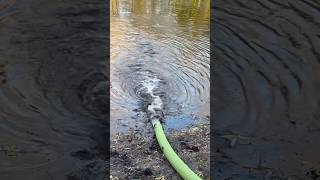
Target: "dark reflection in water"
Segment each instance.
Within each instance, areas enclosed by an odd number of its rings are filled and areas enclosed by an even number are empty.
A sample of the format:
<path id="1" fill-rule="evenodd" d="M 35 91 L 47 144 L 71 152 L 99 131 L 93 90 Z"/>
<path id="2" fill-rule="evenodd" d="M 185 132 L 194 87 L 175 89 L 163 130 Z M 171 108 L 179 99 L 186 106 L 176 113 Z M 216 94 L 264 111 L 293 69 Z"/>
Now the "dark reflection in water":
<path id="1" fill-rule="evenodd" d="M 175 124 L 173 127 L 185 126 L 186 122 L 194 123 L 205 119 L 209 114 L 210 70 L 209 57 L 209 34 L 210 0 L 150 0 L 112 0 L 110 3 L 111 12 L 110 23 L 111 68 L 110 66 L 111 84 L 111 126 L 114 131 L 137 126 L 141 129 L 153 129 L 150 127 L 146 127 L 146 119 L 145 117 L 147 105 L 152 101 L 145 91 L 150 88 L 156 97 L 159 97 L 161 102 L 159 108 L 166 117 L 172 117 L 165 120 L 172 121 L 166 125 Z M 180 115 L 185 115 L 192 121 L 181 121 Z"/>
<path id="2" fill-rule="evenodd" d="M 316 1 L 304 0 L 277 1 L 269 0 L 256 0 L 252 1 L 240 0 L 220 0 L 213 3 L 213 30 L 212 37 L 215 45 L 214 50 L 215 58 L 213 76 L 215 86 L 213 91 L 214 101 L 214 116 L 213 153 L 213 179 L 222 179 L 230 177 L 237 179 L 319 179 L 320 163 L 319 153 L 320 149 L 320 85 L 320 5 Z"/>
<path id="3" fill-rule="evenodd" d="M 28 180 L 43 179 L 103 179 L 106 163 L 108 131 L 106 117 L 109 110 L 107 93 L 106 54 L 104 50 L 107 44 L 106 9 L 105 1 L 56 1 L 52 0 L 42 1 L 26 1 L 0 0 L 0 122 L 0 179 L 24 179 Z"/>

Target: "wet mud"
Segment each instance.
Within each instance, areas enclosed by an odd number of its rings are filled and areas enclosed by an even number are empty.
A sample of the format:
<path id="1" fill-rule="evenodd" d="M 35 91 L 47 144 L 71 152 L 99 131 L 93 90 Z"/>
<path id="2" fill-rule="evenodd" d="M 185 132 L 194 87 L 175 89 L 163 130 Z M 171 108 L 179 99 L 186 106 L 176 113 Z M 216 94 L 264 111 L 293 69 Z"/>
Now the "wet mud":
<path id="1" fill-rule="evenodd" d="M 132 129 L 124 133 L 118 133 L 112 141 L 111 150 L 111 163 L 110 168 L 111 174 L 110 179 L 114 180 L 127 179 L 155 179 L 159 180 L 170 179 L 181 179 L 166 159 L 156 141 L 155 137 L 151 136 L 147 138 L 139 131 Z M 168 140 L 183 161 L 197 174 L 204 179 L 209 179 L 209 136 L 209 124 L 198 124 L 195 126 L 191 126 L 187 129 L 181 130 L 176 130 L 174 129 L 168 130 L 167 136 Z"/>
<path id="2" fill-rule="evenodd" d="M 320 178 L 320 143 L 319 139 L 320 133 L 320 90 L 320 63 L 320 20 L 320 5 L 318 1 L 304 0 L 281 1 L 265 0 L 248 1 L 244 0 L 218 0 L 211 5 L 212 21 L 211 42 L 213 46 L 213 53 L 214 59 L 212 63 L 213 68 L 212 75 L 214 85 L 212 89 L 212 99 L 213 125 L 211 131 L 211 157 L 212 179 L 235 179 L 239 180 L 258 179 L 306 179 L 315 180 Z"/>
<path id="3" fill-rule="evenodd" d="M 27 180 L 44 179 L 69 179 L 75 180 L 104 179 L 106 172 L 109 149 L 108 141 L 109 137 L 108 121 L 107 119 L 109 111 L 107 60 L 108 52 L 108 31 L 107 6 L 105 1 L 94 0 L 66 1 L 42 0 L 38 1 L 10 0 L 2 0 L 0 4 L 0 117 L 0 179 L 23 179 Z"/>

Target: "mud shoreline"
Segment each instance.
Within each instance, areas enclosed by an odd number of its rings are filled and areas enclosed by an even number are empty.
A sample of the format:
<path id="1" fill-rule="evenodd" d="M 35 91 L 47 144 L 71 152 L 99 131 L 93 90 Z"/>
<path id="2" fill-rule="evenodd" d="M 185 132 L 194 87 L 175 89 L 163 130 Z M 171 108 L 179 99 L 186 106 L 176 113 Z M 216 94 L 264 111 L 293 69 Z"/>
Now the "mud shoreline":
<path id="1" fill-rule="evenodd" d="M 122 133 L 117 134 L 111 144 L 111 159 L 112 163 L 110 168 L 111 174 L 110 178 L 116 180 L 119 179 L 181 179 L 171 166 L 164 156 L 154 137 L 146 137 L 139 133 L 139 130 L 132 130 L 124 134 Z M 184 130 L 179 131 L 171 129 L 167 133 L 167 137 L 172 146 L 179 155 L 193 171 L 197 173 L 201 177 L 205 179 L 209 178 L 209 124 L 199 124 Z"/>

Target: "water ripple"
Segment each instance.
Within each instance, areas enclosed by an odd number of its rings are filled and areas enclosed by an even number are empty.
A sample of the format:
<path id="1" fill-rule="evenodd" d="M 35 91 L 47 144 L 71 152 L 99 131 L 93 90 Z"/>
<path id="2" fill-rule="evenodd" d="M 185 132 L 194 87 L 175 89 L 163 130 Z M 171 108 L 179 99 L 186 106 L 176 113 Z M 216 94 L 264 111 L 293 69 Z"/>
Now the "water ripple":
<path id="1" fill-rule="evenodd" d="M 214 97 L 215 128 L 219 131 L 215 138 L 219 139 L 219 132 L 222 137 L 231 136 L 241 136 L 252 140 L 252 144 L 242 149 L 238 148 L 228 151 L 227 155 L 231 160 L 230 172 L 239 171 L 239 178 L 250 178 L 244 174 L 248 168 L 256 168 L 254 161 L 258 162 L 266 160 L 263 166 L 276 174 L 275 169 L 281 169 L 282 175 L 278 176 L 285 179 L 289 177 L 283 175 L 294 174 L 304 179 L 304 170 L 300 169 L 299 162 L 293 158 L 295 153 L 301 152 L 301 159 L 312 162 L 315 167 L 319 167 L 320 162 L 309 157 L 315 156 L 312 151 L 303 151 L 300 147 L 311 147 L 315 150 L 319 150 L 320 146 L 315 144 L 317 137 L 310 131 L 319 129 L 319 85 L 319 49 L 320 41 L 319 36 L 320 28 L 319 24 L 320 4 L 315 1 L 307 0 L 279 1 L 269 0 L 265 1 L 259 0 L 252 1 L 238 0 L 226 0 L 224 1 L 216 1 L 213 6 L 213 19 L 214 29 L 213 34 L 214 51 L 216 58 L 214 77 L 215 86 Z M 249 152 L 258 156 L 251 161 L 242 157 L 247 157 L 244 152 Z M 274 156 L 283 157 L 287 161 L 275 160 Z M 260 170 L 255 174 L 259 177 Z M 290 145 L 281 142 L 291 142 Z"/>
<path id="2" fill-rule="evenodd" d="M 146 108 L 152 101 L 149 96 L 142 91 L 143 83 L 148 78 L 160 80 L 153 93 L 160 97 L 163 103 L 162 110 L 165 115 L 179 115 L 183 114 L 191 116 L 196 114 L 200 117 L 204 117 L 209 114 L 210 70 L 209 18 L 200 10 L 189 6 L 189 1 L 184 5 L 174 1 L 165 1 L 160 3 L 153 1 L 156 4 L 149 10 L 147 5 L 139 11 L 130 10 L 130 1 L 115 1 L 119 4 L 114 6 L 126 7 L 125 10 L 119 8 L 111 19 L 111 107 L 111 120 L 116 121 L 117 119 L 126 120 L 126 126 L 133 124 L 138 121 L 136 116 L 137 112 L 146 112 Z M 210 1 L 197 1 L 200 8 Z M 166 3 L 172 3 L 169 7 Z M 126 5 L 121 6 L 122 2 Z M 184 11 L 190 11 L 190 14 Z"/>

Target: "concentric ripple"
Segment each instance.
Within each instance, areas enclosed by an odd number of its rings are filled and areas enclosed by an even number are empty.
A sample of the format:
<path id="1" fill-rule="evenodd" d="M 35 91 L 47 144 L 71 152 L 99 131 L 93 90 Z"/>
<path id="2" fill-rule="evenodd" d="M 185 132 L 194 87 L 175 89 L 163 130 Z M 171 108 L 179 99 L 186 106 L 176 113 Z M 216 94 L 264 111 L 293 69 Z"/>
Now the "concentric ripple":
<path id="1" fill-rule="evenodd" d="M 106 31 L 105 2 L 99 1 L 57 1 L 53 0 L 39 1 L 35 0 L 25 1 L 0 0 L 0 89 L 0 179 L 89 179 L 105 179 L 106 160 L 108 155 L 108 127 L 106 118 L 109 112 L 108 86 L 107 81 L 109 74 L 106 73 Z"/>
<path id="2" fill-rule="evenodd" d="M 217 157 L 214 175 L 217 179 L 223 179 L 235 175 L 236 179 L 248 179 L 253 178 L 247 173 L 254 174 L 255 178 L 264 178 L 267 173 L 272 173 L 272 177 L 277 177 L 281 179 L 306 179 L 305 175 L 311 168 L 320 168 L 320 162 L 317 154 L 320 150 L 320 145 L 318 140 L 320 125 L 319 89 L 320 27 L 319 21 L 320 13 L 320 5 L 318 1 L 306 0 L 292 0 L 288 1 L 260 0 L 249 1 L 243 0 L 220 0 L 213 3 L 213 22 L 214 30 L 212 34 L 215 46 L 214 51 L 216 58 L 213 78 L 215 83 L 214 92 L 214 100 L 215 128 L 217 133 L 214 142 L 222 142 L 220 138 L 240 141 L 248 146 L 238 146 L 232 149 L 228 146 L 220 144 L 216 146 L 224 157 Z M 222 173 L 217 172 L 222 167 L 228 167 L 228 172 Z M 309 165 L 301 165 L 301 161 L 309 161 Z"/>
<path id="3" fill-rule="evenodd" d="M 207 15 L 202 13 L 209 1 L 198 1 L 197 6 L 193 7 L 191 1 L 186 1 L 185 4 L 174 1 L 151 1 L 144 6 L 138 6 L 138 1 L 133 1 L 119 0 L 112 3 L 114 10 L 111 20 L 111 115 L 111 121 L 117 121 L 118 118 L 128 126 L 132 126 L 133 122 L 138 121 L 135 117 L 137 113 L 146 112 L 148 105 L 152 104 L 152 95 L 161 98 L 157 100 L 162 103 L 161 110 L 165 115 L 184 115 L 203 117 L 209 115 L 210 67 L 209 20 Z M 153 88 L 152 93 L 146 93 L 146 81 L 149 86 L 157 85 Z M 183 10 L 193 12 L 193 14 L 181 13 Z"/>

